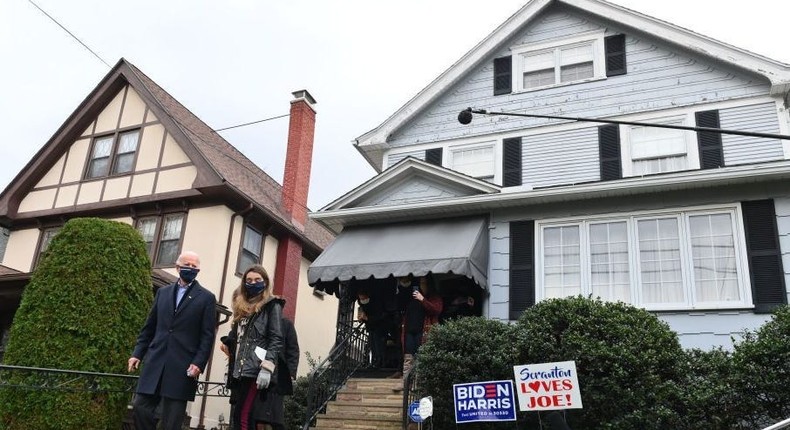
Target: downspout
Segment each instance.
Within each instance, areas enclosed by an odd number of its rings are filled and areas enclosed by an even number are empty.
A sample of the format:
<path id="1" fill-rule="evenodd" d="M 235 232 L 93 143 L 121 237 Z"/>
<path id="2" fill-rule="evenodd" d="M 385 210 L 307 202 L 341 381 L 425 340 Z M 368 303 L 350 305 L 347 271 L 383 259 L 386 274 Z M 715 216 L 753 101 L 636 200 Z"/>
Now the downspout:
<path id="1" fill-rule="evenodd" d="M 230 250 L 232 238 L 235 228 L 235 219 L 239 216 L 245 216 L 251 212 L 254 208 L 253 204 L 250 202 L 246 208 L 238 212 L 234 212 L 230 219 L 230 226 L 227 241 L 221 281 L 221 285 L 218 302 L 220 304 L 223 302 L 226 284 L 226 278 L 228 270 Z M 207 399 L 207 389 L 202 396 L 200 414 L 198 426 L 199 429 L 204 429 L 204 417 Z M 213 359 L 213 354 L 211 354 L 208 361 L 205 374 L 209 375 L 211 370 Z"/>

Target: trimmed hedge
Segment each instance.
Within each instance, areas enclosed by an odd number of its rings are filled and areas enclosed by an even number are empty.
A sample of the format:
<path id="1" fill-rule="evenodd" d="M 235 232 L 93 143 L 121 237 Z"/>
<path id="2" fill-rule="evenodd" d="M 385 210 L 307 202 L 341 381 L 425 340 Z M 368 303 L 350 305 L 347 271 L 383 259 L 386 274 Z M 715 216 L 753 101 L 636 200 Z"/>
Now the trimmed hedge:
<path id="1" fill-rule="evenodd" d="M 432 396 L 434 404 L 434 428 L 452 428 L 456 427 L 453 403 L 453 384 L 468 382 L 513 379 L 513 358 L 516 352 L 513 346 L 514 332 L 513 327 L 501 322 L 480 317 L 463 317 L 433 327 L 426 342 L 419 350 L 417 391 L 422 395 Z M 502 428 L 502 424 L 492 423 L 464 424 L 464 429 L 491 429 Z"/>
<path id="2" fill-rule="evenodd" d="M 144 321 L 153 299 L 150 266 L 144 242 L 137 231 L 127 224 L 94 218 L 71 219 L 54 238 L 24 292 L 10 332 L 4 363 L 11 365 L 108 373 L 125 374 L 129 352 Z M 6 430 L 29 429 L 97 429 L 120 428 L 130 395 L 122 393 L 95 393 L 80 391 L 76 386 L 74 391 L 6 389 L 0 390 L 0 427 Z M 100 384 L 112 388 L 113 382 L 108 380 Z"/>
<path id="3" fill-rule="evenodd" d="M 685 357 L 677 336 L 666 324 L 645 310 L 621 303 L 612 303 L 580 297 L 545 300 L 524 312 L 518 322 L 516 339 L 518 354 L 515 362 L 521 364 L 575 360 L 584 408 L 566 410 L 566 420 L 572 429 L 656 429 L 681 428 L 682 418 L 679 411 L 683 409 L 681 395 L 683 376 L 681 366 Z M 538 425 L 538 413 L 527 413 L 523 420 L 530 425 Z"/>

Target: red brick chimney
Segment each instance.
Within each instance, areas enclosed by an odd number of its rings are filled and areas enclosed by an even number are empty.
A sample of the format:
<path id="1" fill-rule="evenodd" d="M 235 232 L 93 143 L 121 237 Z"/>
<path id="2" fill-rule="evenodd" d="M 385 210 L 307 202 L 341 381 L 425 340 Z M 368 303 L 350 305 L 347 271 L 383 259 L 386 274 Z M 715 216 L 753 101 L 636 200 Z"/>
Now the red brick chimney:
<path id="1" fill-rule="evenodd" d="M 311 168 L 316 112 L 313 107 L 316 102 L 306 89 L 292 92 L 294 98 L 291 102 L 288 140 L 281 200 L 283 210 L 286 216 L 298 229 L 303 230 L 307 219 L 307 201 Z M 288 304 L 284 307 L 284 316 L 295 321 L 302 252 L 301 242 L 295 237 L 289 234 L 280 238 L 277 253 L 277 261 L 274 278 L 274 293 L 285 298 Z"/>
<path id="2" fill-rule="evenodd" d="M 282 193 L 282 202 L 283 208 L 290 216 L 295 225 L 303 230 L 307 212 L 307 201 L 310 178 L 316 113 L 313 106 L 317 101 L 305 90 L 300 90 L 292 93 L 295 98 L 291 102 L 287 152 L 286 157 Z"/>

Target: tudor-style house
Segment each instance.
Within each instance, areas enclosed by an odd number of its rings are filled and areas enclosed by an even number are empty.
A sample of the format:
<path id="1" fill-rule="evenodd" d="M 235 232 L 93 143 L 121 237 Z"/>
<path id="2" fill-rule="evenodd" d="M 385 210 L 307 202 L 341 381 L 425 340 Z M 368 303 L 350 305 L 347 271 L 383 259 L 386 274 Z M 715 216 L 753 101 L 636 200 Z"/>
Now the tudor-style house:
<path id="1" fill-rule="evenodd" d="M 101 217 L 131 224 L 143 235 L 151 261 L 153 287 L 160 287 L 176 280 L 175 261 L 181 251 L 191 250 L 201 255 L 200 283 L 215 293 L 220 305 L 230 308 L 232 291 L 240 285 L 242 272 L 253 263 L 261 263 L 272 277 L 274 293 L 286 297 L 285 315 L 294 321 L 302 352 L 324 357 L 332 346 L 338 300 L 308 287 L 306 269 L 333 237 L 330 231 L 305 217 L 316 114 L 313 97 L 305 90 L 294 92 L 290 107 L 290 121 L 284 182 L 282 186 L 128 61 L 121 59 L 0 195 L 0 311 L 3 334 L 7 332 L 26 285 L 51 240 L 67 219 L 86 216 Z M 193 426 L 216 427 L 219 415 L 229 416 L 228 398 L 199 396 L 188 406 Z M 227 360 L 217 346 L 203 377 L 207 381 L 224 381 Z M 309 368 L 303 353 L 299 373 L 306 374 Z M 231 324 L 219 325 L 217 338 L 227 332 Z"/>
<path id="2" fill-rule="evenodd" d="M 790 66 L 601 0 L 532 0 L 381 124 L 354 140 L 359 151 L 380 174 L 310 216 L 340 234 L 308 271 L 310 284 L 330 289 L 339 283 L 425 273 L 437 274 L 444 296 L 451 296 L 461 283 L 473 282 L 482 305 L 476 311 L 489 318 L 513 321 L 537 301 L 578 294 L 629 303 L 653 312 L 679 334 L 684 347 L 731 347 L 731 336 L 760 326 L 776 306 L 787 303 L 787 269 L 790 265 L 790 113 Z M 476 110 L 616 121 L 607 123 L 561 119 L 476 114 L 459 119 L 459 112 L 469 107 Z M 762 134 L 757 136 L 647 126 L 622 122 L 714 128 Z M 365 252 L 348 252 L 377 239 Z"/>

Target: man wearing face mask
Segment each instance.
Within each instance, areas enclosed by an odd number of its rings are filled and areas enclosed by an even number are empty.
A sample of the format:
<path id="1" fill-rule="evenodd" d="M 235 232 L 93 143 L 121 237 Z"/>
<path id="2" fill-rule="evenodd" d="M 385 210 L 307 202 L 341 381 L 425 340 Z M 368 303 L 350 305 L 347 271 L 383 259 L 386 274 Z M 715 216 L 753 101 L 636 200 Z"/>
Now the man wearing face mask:
<path id="1" fill-rule="evenodd" d="M 194 400 L 198 377 L 206 367 L 214 341 L 216 324 L 216 299 L 213 293 L 201 286 L 195 279 L 200 269 L 199 255 L 188 250 L 178 257 L 176 267 L 179 272 L 179 279 L 174 283 L 158 290 L 151 310 L 138 338 L 134 351 L 128 361 L 128 371 L 132 372 L 138 369 L 142 360 L 144 365 L 138 382 L 134 405 L 134 420 L 136 430 L 155 430 L 157 425 L 156 410 L 161 401 L 161 427 L 165 430 L 181 430 L 186 412 L 186 402 Z"/>

